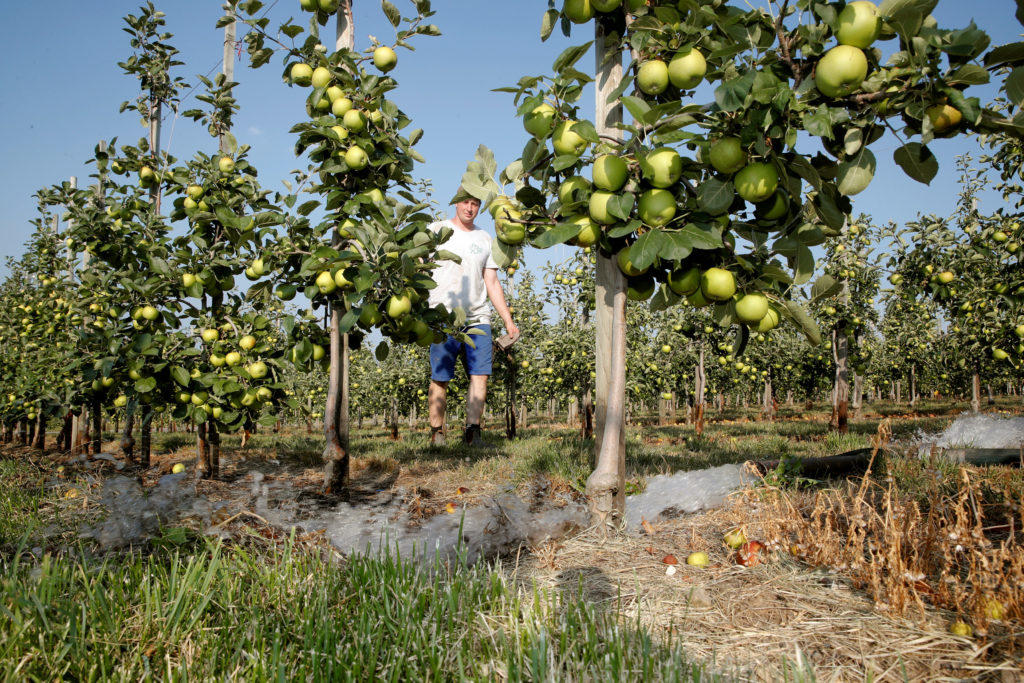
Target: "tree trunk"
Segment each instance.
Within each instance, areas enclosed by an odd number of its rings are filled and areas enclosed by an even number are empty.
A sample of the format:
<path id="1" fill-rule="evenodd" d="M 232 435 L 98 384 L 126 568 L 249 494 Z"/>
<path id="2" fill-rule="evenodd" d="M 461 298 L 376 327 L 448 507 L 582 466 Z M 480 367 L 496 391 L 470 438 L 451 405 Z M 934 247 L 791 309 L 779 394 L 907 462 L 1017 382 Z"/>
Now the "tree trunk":
<path id="1" fill-rule="evenodd" d="M 147 405 L 143 407 L 141 427 L 141 440 L 139 458 L 139 462 L 142 467 L 148 469 L 151 465 L 152 439 L 152 424 L 154 413 L 151 406 Z"/>
<path id="2" fill-rule="evenodd" d="M 210 451 L 210 445 L 207 439 L 207 423 L 199 423 L 196 429 L 197 439 L 197 458 L 200 477 L 206 479 L 212 478 L 212 465 Z"/>
<path id="3" fill-rule="evenodd" d="M 102 448 L 102 410 L 99 397 L 94 397 L 92 409 L 90 412 L 92 420 L 90 452 L 94 455 L 100 453 Z"/>
<path id="4" fill-rule="evenodd" d="M 135 420 L 135 412 L 136 408 L 132 405 L 127 412 L 125 425 L 120 444 L 122 452 L 127 461 L 133 461 L 134 457 L 134 449 L 135 441 L 133 435 Z"/>
<path id="5" fill-rule="evenodd" d="M 981 390 L 980 375 L 977 371 L 972 374 L 971 408 L 972 412 L 979 413 L 981 409 L 981 400 L 980 396 Z"/>
<path id="6" fill-rule="evenodd" d="M 769 421 L 773 421 L 775 417 L 775 405 L 774 394 L 770 377 L 765 377 L 762 400 L 762 413 L 765 419 Z"/>
<path id="7" fill-rule="evenodd" d="M 44 416 L 44 409 L 41 405 L 37 416 L 33 443 L 33 447 L 40 451 L 45 450 L 45 434 L 46 420 Z"/>
<path id="8" fill-rule="evenodd" d="M 583 405 L 581 429 L 583 440 L 594 438 L 594 411 L 593 396 L 589 386 L 583 396 Z"/>
<path id="9" fill-rule="evenodd" d="M 853 414 L 853 419 L 862 419 L 863 403 L 863 379 L 860 373 L 854 372 L 854 378 L 852 404 Z"/>
<path id="10" fill-rule="evenodd" d="M 704 417 L 706 398 L 706 384 L 705 361 L 704 345 L 701 342 L 699 352 L 699 358 L 695 373 L 694 406 L 693 421 L 695 425 L 695 431 L 698 436 L 702 435 L 704 428 Z"/>
<path id="11" fill-rule="evenodd" d="M 916 370 L 916 364 L 912 364 L 910 370 L 910 407 L 912 408 L 916 407 L 918 397 L 917 393 Z"/>
<path id="12" fill-rule="evenodd" d="M 842 330 L 833 329 L 833 354 L 835 363 L 834 394 L 832 428 L 841 433 L 848 433 L 848 409 L 849 393 L 848 364 L 849 346 L 847 337 Z"/>

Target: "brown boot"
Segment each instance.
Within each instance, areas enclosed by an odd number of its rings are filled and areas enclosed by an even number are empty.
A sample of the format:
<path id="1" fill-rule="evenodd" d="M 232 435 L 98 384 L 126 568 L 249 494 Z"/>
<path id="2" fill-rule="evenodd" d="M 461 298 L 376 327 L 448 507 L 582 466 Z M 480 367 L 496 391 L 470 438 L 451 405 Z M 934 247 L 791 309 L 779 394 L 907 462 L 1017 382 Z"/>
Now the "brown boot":
<path id="1" fill-rule="evenodd" d="M 487 442 L 482 438 L 482 432 L 481 427 L 477 424 L 473 424 L 466 427 L 464 435 L 464 441 L 465 445 L 476 448 L 483 448 L 487 449 L 496 447 L 494 445 Z"/>

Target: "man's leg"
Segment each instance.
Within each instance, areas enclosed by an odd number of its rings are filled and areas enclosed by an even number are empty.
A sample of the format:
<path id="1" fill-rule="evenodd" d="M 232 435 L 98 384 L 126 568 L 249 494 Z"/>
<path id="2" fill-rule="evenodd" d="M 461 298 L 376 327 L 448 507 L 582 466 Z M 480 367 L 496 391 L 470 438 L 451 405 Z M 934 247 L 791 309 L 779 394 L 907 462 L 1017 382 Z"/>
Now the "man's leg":
<path id="1" fill-rule="evenodd" d="M 428 398 L 429 418 L 431 429 L 443 429 L 445 423 L 446 403 L 446 398 L 448 382 L 443 382 L 435 380 L 431 380 L 428 392 Z"/>
<path id="2" fill-rule="evenodd" d="M 481 420 L 483 409 L 485 405 L 488 375 L 469 375 L 470 382 L 467 400 L 467 423 L 470 425 L 479 425 Z"/>

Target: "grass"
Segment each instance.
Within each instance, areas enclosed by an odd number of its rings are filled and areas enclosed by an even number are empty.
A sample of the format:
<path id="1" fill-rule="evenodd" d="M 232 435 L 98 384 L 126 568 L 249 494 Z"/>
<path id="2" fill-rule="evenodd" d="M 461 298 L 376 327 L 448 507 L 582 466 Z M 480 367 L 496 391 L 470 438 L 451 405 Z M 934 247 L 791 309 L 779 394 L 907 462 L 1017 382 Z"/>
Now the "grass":
<path id="1" fill-rule="evenodd" d="M 0 530 L 6 549 L 0 556 L 0 680 L 119 680 L 161 678 L 268 680 L 546 680 L 554 678 L 680 680 L 701 677 L 673 643 L 657 641 L 636 624 L 622 621 L 613 607 L 586 603 L 574 587 L 534 593 L 518 589 L 513 573 L 499 565 L 424 569 L 420 564 L 391 557 L 353 558 L 343 564 L 325 561 L 317 551 L 293 542 L 269 543 L 254 538 L 230 545 L 167 531 L 168 543 L 154 543 L 151 551 L 95 558 L 81 548 L 39 557 L 19 549 L 39 523 L 39 510 L 49 495 L 39 486 L 19 486 L 34 477 L 26 463 L 0 460 Z"/>
<path id="2" fill-rule="evenodd" d="M 26 463 L 20 463 L 10 460 L 0 459 L 0 553 L 14 546 L 26 538 L 32 537 L 42 524 L 40 510 L 44 497 L 43 478 L 39 472 Z"/>

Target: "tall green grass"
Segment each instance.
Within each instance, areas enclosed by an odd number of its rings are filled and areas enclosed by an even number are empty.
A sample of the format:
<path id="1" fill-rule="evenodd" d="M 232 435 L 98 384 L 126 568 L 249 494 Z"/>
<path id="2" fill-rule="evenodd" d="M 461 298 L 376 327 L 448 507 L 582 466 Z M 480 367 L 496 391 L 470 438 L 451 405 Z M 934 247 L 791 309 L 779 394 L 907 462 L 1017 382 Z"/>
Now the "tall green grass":
<path id="1" fill-rule="evenodd" d="M 45 557 L 38 563 L 23 555 L 0 562 L 0 610 L 6 625 L 0 632 L 0 680 L 234 679 L 239 680 L 547 680 L 685 680 L 702 675 L 671 642 L 658 642 L 634 623 L 623 623 L 613 613 L 587 603 L 572 587 L 563 592 L 521 592 L 495 567 L 423 570 L 419 565 L 388 557 L 354 558 L 341 567 L 287 543 L 260 552 L 199 540 L 188 550 L 110 557 L 103 561 Z"/>

